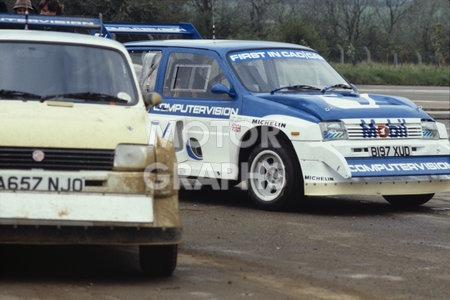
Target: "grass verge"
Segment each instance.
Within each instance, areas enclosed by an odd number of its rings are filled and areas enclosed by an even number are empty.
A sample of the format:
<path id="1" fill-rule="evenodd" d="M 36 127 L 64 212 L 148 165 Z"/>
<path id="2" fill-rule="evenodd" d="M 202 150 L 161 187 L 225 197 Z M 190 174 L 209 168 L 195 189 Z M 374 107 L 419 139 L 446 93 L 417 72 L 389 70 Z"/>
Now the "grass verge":
<path id="1" fill-rule="evenodd" d="M 399 66 L 374 63 L 370 64 L 364 63 L 360 63 L 356 65 L 348 64 L 343 64 L 333 63 L 333 66 L 345 77 L 351 82 L 355 84 L 382 85 L 414 85 L 437 86 L 450 86 L 450 66 L 441 66 L 409 64 L 397 65 Z"/>

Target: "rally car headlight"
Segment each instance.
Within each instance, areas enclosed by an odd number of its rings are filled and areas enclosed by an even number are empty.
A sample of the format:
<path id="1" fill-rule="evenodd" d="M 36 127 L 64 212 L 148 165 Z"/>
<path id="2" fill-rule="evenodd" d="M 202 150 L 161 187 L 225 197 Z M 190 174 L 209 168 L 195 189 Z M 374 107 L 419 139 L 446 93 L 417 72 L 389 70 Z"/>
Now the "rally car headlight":
<path id="1" fill-rule="evenodd" d="M 334 121 L 330 122 L 323 122 L 319 123 L 322 134 L 324 140 L 331 140 L 346 139 L 348 138 L 347 131 L 344 124 L 341 122 L 337 121 Z"/>
<path id="2" fill-rule="evenodd" d="M 422 121 L 422 137 L 425 139 L 439 139 L 439 133 L 435 122 L 429 121 Z"/>
<path id="3" fill-rule="evenodd" d="M 123 144 L 117 146 L 115 150 L 114 163 L 114 169 L 125 170 L 142 170 L 146 168 L 149 164 L 153 162 L 154 158 L 154 150 L 153 146 L 145 145 L 129 145 Z"/>

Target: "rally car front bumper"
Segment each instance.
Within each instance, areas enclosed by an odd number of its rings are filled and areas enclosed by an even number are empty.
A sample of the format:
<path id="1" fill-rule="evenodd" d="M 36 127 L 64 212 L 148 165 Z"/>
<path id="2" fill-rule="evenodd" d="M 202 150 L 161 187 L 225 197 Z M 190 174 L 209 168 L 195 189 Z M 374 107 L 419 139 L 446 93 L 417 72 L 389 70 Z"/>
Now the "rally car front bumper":
<path id="1" fill-rule="evenodd" d="M 450 191 L 450 149 L 448 140 L 416 141 L 365 141 L 363 145 L 358 141 L 308 142 L 294 142 L 294 147 L 297 153 L 302 170 L 305 195 L 316 195 L 363 194 L 367 195 L 376 194 L 386 195 L 425 194 Z M 410 149 L 410 152 L 393 152 L 394 156 L 378 156 L 370 150 L 387 149 L 387 147 L 402 149 Z"/>

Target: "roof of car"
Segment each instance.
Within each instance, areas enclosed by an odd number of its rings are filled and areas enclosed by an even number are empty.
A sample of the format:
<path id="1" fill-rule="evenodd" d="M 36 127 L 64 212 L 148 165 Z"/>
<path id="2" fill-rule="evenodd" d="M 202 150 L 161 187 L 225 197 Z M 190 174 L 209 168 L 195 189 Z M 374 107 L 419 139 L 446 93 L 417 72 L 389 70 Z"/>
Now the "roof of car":
<path id="1" fill-rule="evenodd" d="M 233 50 L 255 49 L 266 48 L 281 48 L 298 49 L 315 51 L 310 48 L 295 44 L 279 42 L 248 40 L 213 40 L 209 39 L 187 40 L 177 40 L 174 39 L 170 40 L 160 40 L 142 41 L 125 43 L 126 46 L 133 47 L 133 46 L 140 47 L 150 46 L 169 47 L 182 47 L 202 49 L 210 49 L 227 52 Z"/>
<path id="2" fill-rule="evenodd" d="M 2 29 L 0 36 L 0 41 L 30 41 L 39 42 L 62 43 L 79 44 L 92 45 L 115 48 L 120 48 L 121 50 L 125 50 L 122 45 L 118 42 L 110 39 L 83 34 L 72 33 L 51 31 L 31 30 L 16 30 Z"/>

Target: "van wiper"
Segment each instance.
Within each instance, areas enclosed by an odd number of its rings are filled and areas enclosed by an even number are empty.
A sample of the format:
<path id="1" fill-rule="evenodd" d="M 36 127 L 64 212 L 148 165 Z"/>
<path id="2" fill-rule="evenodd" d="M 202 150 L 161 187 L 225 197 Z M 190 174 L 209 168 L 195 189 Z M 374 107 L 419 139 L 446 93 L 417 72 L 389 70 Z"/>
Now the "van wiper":
<path id="1" fill-rule="evenodd" d="M 338 88 L 345 89 L 353 89 L 353 87 L 347 84 L 343 84 L 341 83 L 339 84 L 335 84 L 330 86 L 324 87 L 321 91 L 322 94 L 327 93 L 325 92 L 330 91 Z"/>
<path id="2" fill-rule="evenodd" d="M 289 86 L 285 86 L 273 89 L 271 92 L 271 94 L 273 94 L 278 91 L 286 89 L 291 91 L 294 90 L 315 90 L 320 91 L 320 88 L 309 85 L 287 85 Z"/>
<path id="3" fill-rule="evenodd" d="M 39 100 L 41 97 L 41 96 L 36 94 L 20 91 L 13 90 L 9 90 L 1 89 L 0 92 L 0 98 L 7 98 L 20 99 L 24 100 L 35 99 Z"/>
<path id="4" fill-rule="evenodd" d="M 84 92 L 80 92 L 82 93 L 74 93 L 58 94 L 45 96 L 41 98 L 41 102 L 48 100 L 55 99 L 55 100 L 62 99 L 78 99 L 90 102 L 103 102 L 124 103 L 128 103 L 128 101 L 117 97 L 106 94 L 100 93 Z"/>

